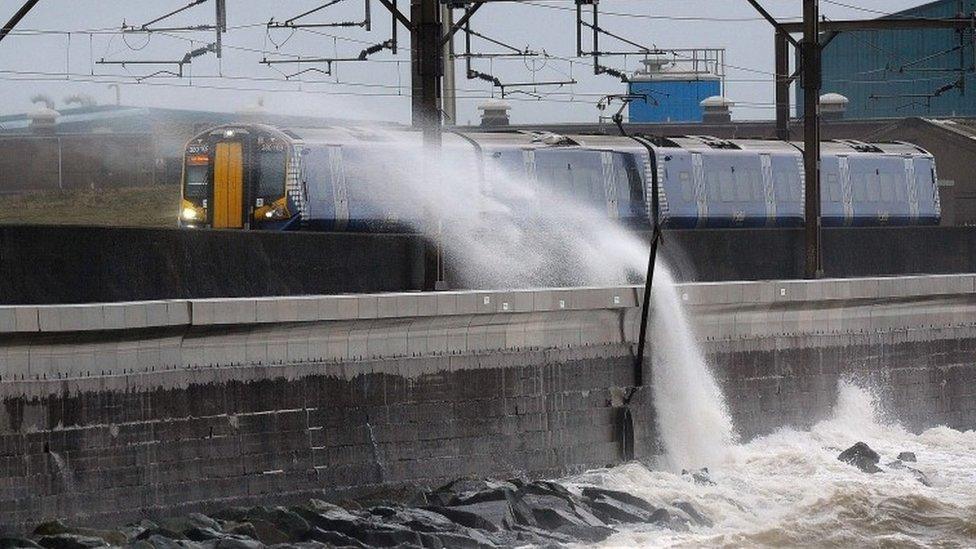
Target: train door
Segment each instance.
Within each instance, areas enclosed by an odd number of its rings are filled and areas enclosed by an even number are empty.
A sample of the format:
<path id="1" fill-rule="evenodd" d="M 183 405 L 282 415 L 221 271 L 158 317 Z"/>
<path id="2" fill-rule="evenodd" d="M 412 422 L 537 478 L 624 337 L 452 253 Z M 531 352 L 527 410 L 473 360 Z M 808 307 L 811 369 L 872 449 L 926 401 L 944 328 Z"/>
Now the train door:
<path id="1" fill-rule="evenodd" d="M 216 145 L 214 160 L 213 213 L 212 224 L 213 228 L 243 228 L 243 150 L 241 142 L 221 142 Z"/>

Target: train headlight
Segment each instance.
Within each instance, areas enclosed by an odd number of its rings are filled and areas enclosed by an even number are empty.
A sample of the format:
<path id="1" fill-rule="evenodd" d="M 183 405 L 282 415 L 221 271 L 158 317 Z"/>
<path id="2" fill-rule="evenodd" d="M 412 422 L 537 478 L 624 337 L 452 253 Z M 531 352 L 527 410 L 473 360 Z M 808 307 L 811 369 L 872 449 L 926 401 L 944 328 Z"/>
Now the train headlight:
<path id="1" fill-rule="evenodd" d="M 189 207 L 187 207 L 182 210 L 182 215 L 183 219 L 189 221 L 196 220 L 198 216 L 198 213 L 196 209 Z"/>

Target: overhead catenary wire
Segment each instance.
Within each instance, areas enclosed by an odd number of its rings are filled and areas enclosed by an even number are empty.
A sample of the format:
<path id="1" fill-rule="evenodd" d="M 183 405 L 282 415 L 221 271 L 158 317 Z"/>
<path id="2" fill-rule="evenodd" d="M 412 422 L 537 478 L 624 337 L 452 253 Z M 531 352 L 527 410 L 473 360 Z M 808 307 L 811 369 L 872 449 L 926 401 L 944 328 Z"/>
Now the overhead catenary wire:
<path id="1" fill-rule="evenodd" d="M 740 22 L 763 21 L 758 17 L 719 17 L 692 15 L 661 15 L 601 10 L 601 16 L 650 20 L 700 22 Z M 354 89 L 395 90 L 397 96 L 409 91 L 409 86 L 404 86 L 398 70 L 393 84 L 358 82 L 341 82 L 338 78 L 329 80 L 302 78 L 290 80 L 289 84 L 316 86 L 347 86 Z M 55 29 L 16 29 L 13 34 L 28 36 L 32 34 L 75 34 L 88 35 L 90 50 L 95 36 L 120 36 L 125 41 L 125 34 L 131 34 L 133 30 L 114 27 L 99 27 L 77 30 Z M 553 101 L 583 103 L 604 93 L 578 91 L 574 89 L 559 89 L 538 92 L 535 97 L 512 97 L 513 101 Z M 83 76 L 94 78 L 99 82 L 110 82 L 105 79 L 119 79 L 118 83 L 127 85 L 138 84 L 126 78 L 138 79 L 135 75 L 113 74 L 95 74 L 93 68 L 88 75 L 72 75 L 67 66 L 64 72 L 30 75 L 24 74 L 14 75 L 1 71 L 10 78 L 66 79 L 78 81 Z M 215 90 L 214 85 L 198 83 L 220 80 L 231 82 L 281 83 L 289 80 L 281 78 L 224 74 L 208 75 L 197 71 L 193 76 L 198 82 L 189 85 L 206 85 Z M 546 61 L 559 61 L 568 65 L 568 72 L 554 62 L 531 72 L 550 71 L 563 75 L 573 75 L 573 63 L 582 62 L 584 57 L 569 55 L 557 55 L 544 51 Z M 308 55 L 274 49 L 224 43 L 223 48 L 230 50 L 299 59 Z M 169 39 L 193 42 L 192 34 L 206 31 L 188 28 L 146 32 L 149 37 L 156 33 Z M 298 28 L 298 32 L 331 38 L 334 44 L 338 41 L 368 45 L 371 41 L 324 32 L 318 29 Z M 776 73 L 765 69 L 737 64 L 725 64 L 729 71 L 774 78 Z M 933 82 L 934 78 L 903 78 L 897 79 L 847 80 L 856 84 L 907 82 Z M 528 6 L 567 11 L 574 11 L 575 7 L 555 4 L 548 0 L 530 0 L 519 4 Z M 760 84 L 770 82 L 767 78 L 729 77 L 726 82 L 744 84 Z M 227 31 L 260 28 L 267 30 L 267 21 L 228 26 Z M 775 108 L 775 103 L 763 102 L 737 101 L 739 105 L 754 108 Z M 370 58 L 369 63 L 395 63 L 398 69 L 403 61 L 397 58 Z M 495 94 L 491 89 L 459 89 L 460 93 Z M 851 4 L 833 0 L 823 1 L 844 8 L 852 8 Z M 289 88 L 280 89 L 260 88 L 260 91 L 295 92 Z M 882 11 L 863 8 L 864 13 L 874 12 L 878 15 L 893 15 Z M 148 47 L 148 42 L 141 46 L 125 43 L 131 49 L 136 50 Z M 223 86 L 231 90 L 241 90 L 240 86 Z M 316 89 L 310 93 L 328 93 L 327 90 Z M 512 60 L 525 63 L 524 56 Z M 170 87 L 174 82 L 163 82 Z M 137 85 L 150 85 L 146 81 Z M 831 80 L 840 83 L 844 80 Z M 791 18 L 782 18 L 785 22 Z"/>

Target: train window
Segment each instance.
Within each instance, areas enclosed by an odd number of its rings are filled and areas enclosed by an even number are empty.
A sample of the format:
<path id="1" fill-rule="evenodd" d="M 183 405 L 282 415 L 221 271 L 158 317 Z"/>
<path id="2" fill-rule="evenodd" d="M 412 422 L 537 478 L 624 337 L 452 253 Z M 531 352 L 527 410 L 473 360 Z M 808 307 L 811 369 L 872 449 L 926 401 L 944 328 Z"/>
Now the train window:
<path id="1" fill-rule="evenodd" d="M 731 171 L 719 171 L 717 175 L 718 176 L 721 199 L 724 202 L 732 202 L 735 198 L 735 182 Z"/>
<path id="2" fill-rule="evenodd" d="M 851 177 L 852 186 L 854 193 L 854 199 L 859 202 L 865 201 L 866 197 L 866 178 L 864 172 L 852 172 Z"/>
<path id="3" fill-rule="evenodd" d="M 282 152 L 263 152 L 258 154 L 259 170 L 257 195 L 261 197 L 279 197 L 284 194 L 286 163 L 286 155 Z"/>
<path id="4" fill-rule="evenodd" d="M 634 166 L 628 166 L 626 169 L 626 180 L 629 190 L 630 201 L 635 204 L 641 204 L 644 195 L 643 190 L 643 182 L 640 171 Z"/>
<path id="5" fill-rule="evenodd" d="M 881 201 L 886 203 L 894 201 L 895 175 L 888 173 L 880 174 L 880 191 Z"/>
<path id="6" fill-rule="evenodd" d="M 208 183 L 207 179 L 208 175 L 208 165 L 190 165 L 189 162 L 186 168 L 186 197 L 193 199 L 202 199 L 207 198 L 208 188 Z"/>
<path id="7" fill-rule="evenodd" d="M 706 172 L 705 179 L 706 189 L 709 202 L 719 202 L 719 183 L 717 174 L 714 172 Z"/>
<path id="8" fill-rule="evenodd" d="M 867 195 L 867 200 L 870 202 L 878 202 L 880 198 L 880 177 L 876 174 L 868 174 L 866 189 Z"/>
<path id="9" fill-rule="evenodd" d="M 906 186 L 905 184 L 907 180 L 903 180 L 899 179 L 895 185 L 895 191 L 896 201 L 903 202 L 907 201 L 907 197 Z"/>
<path id="10" fill-rule="evenodd" d="M 774 172 L 774 192 L 776 200 L 780 202 L 786 202 L 789 198 L 789 185 L 787 175 L 782 172 Z"/>
<path id="11" fill-rule="evenodd" d="M 747 202 L 751 200 L 751 188 L 748 171 L 741 169 L 737 171 L 733 171 L 733 176 L 736 195 L 736 201 L 741 202 Z"/>
<path id="12" fill-rule="evenodd" d="M 601 177 L 594 170 L 590 170 L 580 167 L 571 172 L 573 179 L 573 190 L 575 198 L 579 201 L 585 203 L 593 203 L 606 201 L 606 196 Z"/>
<path id="13" fill-rule="evenodd" d="M 689 172 L 683 171 L 679 173 L 679 178 L 682 195 L 682 199 L 686 202 L 691 202 L 694 198 L 694 192 Z"/>
<path id="14" fill-rule="evenodd" d="M 834 202 L 840 202 L 840 187 L 837 175 L 835 174 L 827 174 L 827 186 L 829 201 Z"/>

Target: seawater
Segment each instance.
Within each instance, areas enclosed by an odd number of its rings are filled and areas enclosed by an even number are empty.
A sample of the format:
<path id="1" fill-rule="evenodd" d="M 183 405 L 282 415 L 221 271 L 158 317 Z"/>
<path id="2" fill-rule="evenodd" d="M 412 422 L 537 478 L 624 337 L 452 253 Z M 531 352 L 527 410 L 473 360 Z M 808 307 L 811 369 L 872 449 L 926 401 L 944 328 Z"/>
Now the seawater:
<path id="1" fill-rule="evenodd" d="M 715 526 L 679 532 L 647 526 L 624 529 L 606 540 L 602 547 L 822 547 L 971 547 L 976 545 L 976 432 L 937 427 L 913 435 L 896 423 L 882 421 L 872 392 L 844 381 L 838 387 L 838 401 L 831 418 L 806 431 L 786 428 L 743 444 L 731 445 L 708 466 L 713 485 L 696 484 L 687 477 L 664 470 L 652 470 L 638 463 L 590 472 L 564 481 L 571 486 L 591 484 L 627 492 L 663 506 L 679 499 L 693 503 Z M 880 454 L 882 467 L 903 451 L 915 452 L 919 461 L 911 465 L 926 474 L 932 487 L 923 486 L 909 471 L 893 469 L 872 476 L 838 460 L 837 455 L 856 441 L 864 441 Z"/>

